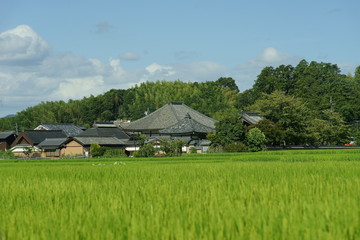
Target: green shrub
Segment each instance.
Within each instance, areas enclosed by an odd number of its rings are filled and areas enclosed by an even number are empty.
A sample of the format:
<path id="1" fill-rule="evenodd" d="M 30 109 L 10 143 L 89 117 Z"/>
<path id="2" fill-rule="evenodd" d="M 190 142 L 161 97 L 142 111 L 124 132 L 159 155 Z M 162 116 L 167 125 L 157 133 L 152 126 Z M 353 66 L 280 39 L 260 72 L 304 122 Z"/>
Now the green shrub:
<path id="1" fill-rule="evenodd" d="M 264 150 L 265 148 L 266 137 L 265 136 L 260 129 L 255 127 L 255 128 L 250 129 L 246 136 L 247 144 L 250 152 L 256 152 Z"/>
<path id="2" fill-rule="evenodd" d="M 211 145 L 210 145 L 207 151 L 207 153 L 218 153 L 223 152 L 223 147 L 221 145 L 213 144 Z"/>
<path id="3" fill-rule="evenodd" d="M 157 151 L 156 150 L 154 147 L 155 146 L 151 143 L 147 143 L 140 147 L 140 149 L 138 151 L 134 152 L 134 157 L 153 157 Z"/>
<path id="4" fill-rule="evenodd" d="M 160 144 L 160 150 L 164 152 L 166 156 L 180 156 L 182 153 L 182 148 L 185 144 L 184 140 L 180 139 L 176 140 L 169 140 L 163 139 Z"/>
<path id="5" fill-rule="evenodd" d="M 192 147 L 189 149 L 189 153 L 193 154 L 197 153 L 197 149 L 194 147 Z"/>
<path id="6" fill-rule="evenodd" d="M 103 157 L 109 158 L 116 157 L 127 157 L 126 153 L 125 153 L 124 149 L 106 149 L 104 155 L 103 153 Z"/>
<path id="7" fill-rule="evenodd" d="M 92 156 L 92 157 L 96 157 L 103 156 L 105 152 L 108 148 L 104 147 L 102 147 L 98 144 L 96 143 L 92 143 L 90 147 L 90 152 Z"/>
<path id="8" fill-rule="evenodd" d="M 9 151 L 0 151 L 0 159 L 15 159 L 16 157 L 13 152 L 8 150 Z"/>
<path id="9" fill-rule="evenodd" d="M 241 142 L 233 142 L 235 143 L 231 143 L 224 146 L 223 151 L 224 152 L 246 152 L 248 151 L 248 147 L 243 143 Z"/>

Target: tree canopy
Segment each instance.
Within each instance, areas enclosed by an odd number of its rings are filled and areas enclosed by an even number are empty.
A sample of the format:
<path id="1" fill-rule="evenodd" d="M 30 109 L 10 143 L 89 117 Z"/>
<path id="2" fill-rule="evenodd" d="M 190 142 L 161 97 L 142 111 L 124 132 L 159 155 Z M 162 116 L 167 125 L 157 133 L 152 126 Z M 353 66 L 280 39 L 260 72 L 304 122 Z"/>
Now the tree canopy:
<path id="1" fill-rule="evenodd" d="M 221 78 L 217 81 L 199 82 L 186 83 L 179 80 L 172 82 L 165 81 L 149 82 L 142 83 L 126 90 L 120 89 L 113 89 L 103 94 L 96 96 L 85 97 L 79 100 L 44 102 L 17 113 L 14 117 L 0 119 L 0 130 L 14 130 L 17 123 L 20 130 L 36 128 L 41 122 L 61 123 L 73 123 L 90 127 L 94 121 L 109 121 L 118 119 L 135 120 L 145 116 L 145 112 L 152 112 L 171 101 L 179 101 L 183 102 L 194 109 L 210 117 L 219 118 L 230 113 L 238 112 L 236 108 L 239 96 L 238 89 L 233 79 L 229 78 Z"/>
<path id="2" fill-rule="evenodd" d="M 350 135 L 348 126 L 360 119 L 360 65 L 356 69 L 354 74 L 342 74 L 339 67 L 335 64 L 302 60 L 295 66 L 290 65 L 270 66 L 264 67 L 255 80 L 252 88 L 240 92 L 235 80 L 230 77 L 222 77 L 215 81 L 197 82 L 167 81 L 145 82 L 128 89 L 112 89 L 102 95 L 85 97 L 79 100 L 44 102 L 19 112 L 15 116 L 0 119 L 0 130 L 15 130 L 16 126 L 21 130 L 34 128 L 43 122 L 73 123 L 87 127 L 91 126 L 94 121 L 109 121 L 118 119 L 135 120 L 144 116 L 146 112 L 152 112 L 170 101 L 181 101 L 199 112 L 219 120 L 227 121 L 238 116 L 241 110 L 249 110 L 258 112 L 268 119 L 257 126 L 267 137 L 268 144 L 279 144 L 284 141 L 289 144 L 312 142 L 333 144 L 343 142 Z M 352 128 L 351 136 L 359 136 L 358 128 Z M 337 134 L 335 125 L 341 126 Z M 314 131 L 320 127 L 323 131 Z"/>

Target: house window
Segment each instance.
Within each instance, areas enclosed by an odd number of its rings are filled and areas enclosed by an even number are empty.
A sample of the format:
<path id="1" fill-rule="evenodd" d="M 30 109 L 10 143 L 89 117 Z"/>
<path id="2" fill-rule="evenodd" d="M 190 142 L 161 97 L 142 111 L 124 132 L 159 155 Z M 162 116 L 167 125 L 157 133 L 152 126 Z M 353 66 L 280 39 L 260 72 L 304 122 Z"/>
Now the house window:
<path id="1" fill-rule="evenodd" d="M 59 157 L 60 155 L 60 150 L 58 149 L 54 150 L 50 150 L 46 151 L 46 157 Z"/>

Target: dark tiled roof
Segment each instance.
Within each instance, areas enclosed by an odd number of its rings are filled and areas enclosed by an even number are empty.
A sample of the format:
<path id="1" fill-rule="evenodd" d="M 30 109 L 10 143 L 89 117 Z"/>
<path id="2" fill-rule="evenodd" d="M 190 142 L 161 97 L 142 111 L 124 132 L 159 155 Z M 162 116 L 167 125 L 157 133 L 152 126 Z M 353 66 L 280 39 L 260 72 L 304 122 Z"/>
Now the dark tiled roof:
<path id="1" fill-rule="evenodd" d="M 81 133 L 82 133 L 85 128 L 80 126 L 75 125 L 71 123 L 42 123 L 42 124 L 38 126 L 35 130 L 61 130 L 69 137 L 75 136 Z"/>
<path id="2" fill-rule="evenodd" d="M 91 145 L 92 143 L 96 143 L 100 145 L 117 145 L 115 146 L 122 145 L 126 145 L 127 141 L 128 140 L 121 140 L 115 137 L 75 137 L 74 140 L 78 142 L 84 146 L 85 145 Z"/>
<path id="3" fill-rule="evenodd" d="M 26 130 L 22 133 L 25 135 L 32 141 L 34 145 L 37 145 L 43 141 L 47 138 L 65 138 L 67 137 L 63 131 L 59 130 Z"/>
<path id="4" fill-rule="evenodd" d="M 94 128 L 90 128 L 78 135 L 78 137 L 115 137 L 119 139 L 129 139 L 129 137 L 121 128 L 115 127 L 98 127 Z"/>
<path id="5" fill-rule="evenodd" d="M 3 131 L 5 132 L 0 132 L 0 140 L 4 140 L 13 135 L 15 135 L 15 132 L 13 131 Z"/>
<path id="6" fill-rule="evenodd" d="M 250 112 L 242 112 L 240 118 L 242 121 L 250 125 L 257 124 L 261 119 L 262 121 L 263 117 L 256 113 Z"/>
<path id="7" fill-rule="evenodd" d="M 185 118 L 186 114 L 190 114 L 193 119 L 202 124 L 210 128 L 215 128 L 215 124 L 216 120 L 206 116 L 203 114 L 189 107 L 183 103 L 179 102 L 171 102 L 142 118 L 123 126 L 124 130 L 129 131 L 142 131 L 159 130 L 167 128 L 176 124 L 181 120 Z"/>
<path id="8" fill-rule="evenodd" d="M 198 133 L 207 133 L 214 132 L 216 128 L 209 127 L 205 125 L 200 123 L 194 119 L 192 117 L 190 114 L 187 114 L 184 119 L 180 120 L 176 124 L 164 129 L 159 131 L 160 133 L 165 134 L 179 134 Z"/>
<path id="9" fill-rule="evenodd" d="M 38 144 L 38 147 L 43 148 L 57 148 L 64 144 L 67 140 L 67 138 L 46 138 L 45 140 Z"/>

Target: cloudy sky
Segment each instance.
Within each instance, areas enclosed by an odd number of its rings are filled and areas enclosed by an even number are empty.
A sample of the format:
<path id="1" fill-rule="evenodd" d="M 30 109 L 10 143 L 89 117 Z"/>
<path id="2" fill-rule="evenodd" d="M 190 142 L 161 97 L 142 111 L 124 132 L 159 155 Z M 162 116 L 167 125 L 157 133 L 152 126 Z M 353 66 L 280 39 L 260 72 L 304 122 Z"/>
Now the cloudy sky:
<path id="1" fill-rule="evenodd" d="M 284 64 L 296 65 L 301 59 L 338 64 L 344 74 L 353 73 L 356 66 L 360 65 L 360 33 L 359 29 L 360 17 L 360 0 L 306 0 L 302 1 L 288 0 L 254 0 L 250 1 L 236 0 L 154 0 L 150 1 L 142 0 L 123 1 L 115 0 L 82 1 L 16 0 L 5 0 L 1 2 L 0 15 L 0 117 L 15 113 L 44 101 L 79 99 L 85 96 L 101 94 L 113 88 L 125 89 L 145 81 L 167 80 L 198 81 L 212 81 L 222 77 L 231 77 L 235 79 L 241 91 L 250 88 L 263 67 Z"/>

